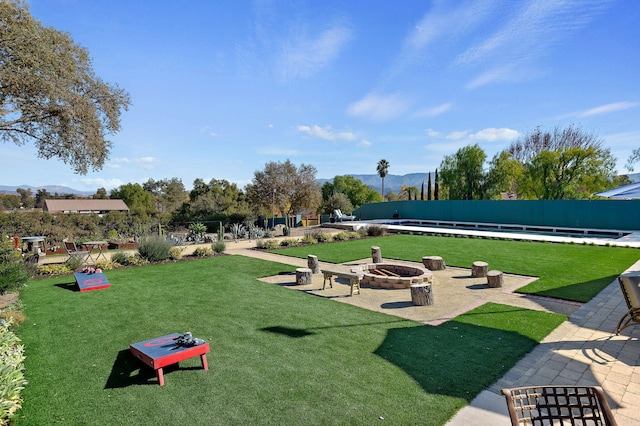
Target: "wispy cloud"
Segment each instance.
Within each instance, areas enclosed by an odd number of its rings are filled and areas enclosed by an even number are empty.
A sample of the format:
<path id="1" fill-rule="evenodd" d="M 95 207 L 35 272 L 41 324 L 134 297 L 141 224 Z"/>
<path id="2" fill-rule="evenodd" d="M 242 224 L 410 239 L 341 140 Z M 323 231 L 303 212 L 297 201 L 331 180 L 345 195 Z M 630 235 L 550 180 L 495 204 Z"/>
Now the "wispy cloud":
<path id="1" fill-rule="evenodd" d="M 362 140 L 357 144 L 359 147 L 368 148 L 372 145 L 372 142 L 367 140 Z"/>
<path id="2" fill-rule="evenodd" d="M 119 188 L 119 187 L 128 183 L 116 178 L 109 179 L 95 178 L 83 178 L 79 180 L 87 187 L 90 188 L 105 188 L 106 190 L 110 190 L 115 188 Z"/>
<path id="3" fill-rule="evenodd" d="M 398 94 L 394 94 L 383 96 L 375 94 L 368 94 L 362 99 L 351 104 L 347 109 L 347 113 L 352 116 L 371 119 L 378 121 L 383 121 L 395 118 L 400 116 L 406 112 L 412 102 L 407 98 Z"/>
<path id="4" fill-rule="evenodd" d="M 322 32 L 318 35 L 314 37 L 309 37 L 303 32 L 297 34 L 292 38 L 286 41 L 281 48 L 280 59 L 279 58 L 281 76 L 286 80 L 297 78 L 306 78 L 325 67 L 338 57 L 340 50 L 352 39 L 352 33 L 349 28 L 342 26 L 335 26 Z"/>
<path id="5" fill-rule="evenodd" d="M 297 126 L 297 130 L 310 136 L 322 139 L 334 141 L 339 140 L 344 140 L 351 141 L 356 139 L 355 133 L 349 132 L 335 132 L 330 126 L 322 127 L 317 125 L 309 126 L 305 125 Z"/>
<path id="6" fill-rule="evenodd" d="M 562 2 L 553 0 L 531 0 L 521 3 L 521 8 L 509 1 L 500 4 L 501 13 L 495 13 L 497 30 L 488 36 L 479 40 L 456 57 L 454 64 L 461 66 L 477 67 L 479 65 L 486 65 L 490 68 L 469 84 L 468 88 L 475 88 L 490 83 L 503 80 L 511 80 L 524 77 L 515 74 L 522 74 L 528 69 L 525 65 L 533 66 L 538 59 L 548 54 L 555 44 L 559 44 L 572 33 L 582 28 L 607 7 L 611 0 L 571 0 Z M 505 65 L 511 69 L 505 72 Z"/>
<path id="7" fill-rule="evenodd" d="M 510 141 L 519 137 L 520 133 L 516 130 L 505 128 L 487 128 L 479 131 L 473 134 L 469 135 L 469 138 L 473 140 L 481 140 L 490 142 L 501 141 Z"/>
<path id="8" fill-rule="evenodd" d="M 448 102 L 434 107 L 421 109 L 415 112 L 413 116 L 417 118 L 429 117 L 433 117 L 441 115 L 448 111 L 452 108 L 453 104 L 454 103 Z"/>
<path id="9" fill-rule="evenodd" d="M 579 113 L 578 116 L 583 117 L 587 117 L 597 115 L 606 114 L 633 108 L 639 105 L 638 103 L 632 102 L 616 102 L 596 107 Z"/>
<path id="10" fill-rule="evenodd" d="M 120 168 L 122 164 L 132 164 L 140 166 L 141 168 L 149 170 L 154 169 L 156 164 L 160 162 L 159 158 L 149 156 L 145 157 L 135 158 L 131 159 L 127 157 L 116 158 L 111 160 L 109 164 L 109 168 Z"/>

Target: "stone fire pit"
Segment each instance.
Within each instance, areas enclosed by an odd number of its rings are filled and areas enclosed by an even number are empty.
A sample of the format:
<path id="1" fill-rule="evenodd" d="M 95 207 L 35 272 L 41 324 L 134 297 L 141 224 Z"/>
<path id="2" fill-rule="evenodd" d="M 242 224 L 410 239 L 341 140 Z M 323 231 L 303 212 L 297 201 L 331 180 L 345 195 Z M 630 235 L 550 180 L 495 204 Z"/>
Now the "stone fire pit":
<path id="1" fill-rule="evenodd" d="M 410 284 L 429 283 L 433 283 L 434 278 L 432 272 L 424 268 L 418 267 L 384 263 L 370 263 L 362 266 L 360 270 L 363 272 L 364 276 L 360 283 L 361 287 L 365 287 L 393 289 L 401 289 L 410 288 Z"/>

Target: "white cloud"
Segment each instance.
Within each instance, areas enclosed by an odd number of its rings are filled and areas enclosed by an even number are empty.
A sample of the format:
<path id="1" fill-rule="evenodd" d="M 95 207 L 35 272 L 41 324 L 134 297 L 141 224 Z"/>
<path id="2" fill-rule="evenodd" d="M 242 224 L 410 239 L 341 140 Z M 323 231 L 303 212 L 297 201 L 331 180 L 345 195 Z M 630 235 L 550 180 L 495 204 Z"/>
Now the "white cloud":
<path id="1" fill-rule="evenodd" d="M 453 107 L 453 103 L 449 102 L 434 107 L 421 109 L 414 113 L 414 117 L 433 117 L 438 116 L 448 111 Z"/>
<path id="2" fill-rule="evenodd" d="M 506 128 L 486 128 L 468 136 L 473 140 L 482 140 L 491 142 L 500 141 L 510 141 L 520 136 L 519 132 L 515 130 Z"/>
<path id="3" fill-rule="evenodd" d="M 367 140 L 361 140 L 358 144 L 359 147 L 368 148 L 372 145 L 372 142 L 371 142 Z"/>
<path id="4" fill-rule="evenodd" d="M 583 112 L 579 113 L 579 117 L 585 117 L 609 113 L 633 108 L 639 105 L 638 103 L 630 102 L 615 102 L 617 103 L 612 103 L 593 108 Z"/>
<path id="5" fill-rule="evenodd" d="M 446 137 L 446 139 L 453 140 L 458 140 L 463 139 L 468 137 L 469 133 L 468 131 L 456 131 L 449 133 Z"/>
<path id="6" fill-rule="evenodd" d="M 108 167 L 116 169 L 123 167 L 119 164 L 134 164 L 138 165 L 144 169 L 150 170 L 154 168 L 156 164 L 160 162 L 159 158 L 149 156 L 147 157 L 143 157 L 132 159 L 125 157 L 111 159 L 110 164 L 109 162 Z"/>
<path id="7" fill-rule="evenodd" d="M 411 103 L 409 99 L 397 94 L 382 96 L 375 94 L 369 94 L 360 100 L 353 103 L 347 109 L 347 113 L 352 116 L 367 118 L 382 121 L 392 119 L 400 116 L 407 110 Z"/>
<path id="8" fill-rule="evenodd" d="M 297 130 L 310 136 L 322 139 L 334 141 L 337 140 L 346 140 L 350 141 L 356 139 L 356 136 L 351 132 L 334 132 L 332 128 L 328 126 L 323 128 L 317 125 L 311 126 L 301 125 L 297 126 Z"/>
<path id="9" fill-rule="evenodd" d="M 340 51 L 352 38 L 350 29 L 342 26 L 335 26 L 325 31 L 314 38 L 309 38 L 304 34 L 298 34 L 286 42 L 282 47 L 282 51 L 280 57 L 281 70 L 282 74 L 285 79 L 304 77 L 308 77 L 320 69 L 324 68 L 337 57 Z"/>
<path id="10" fill-rule="evenodd" d="M 442 138 L 442 133 L 430 128 L 426 130 L 427 136 L 431 137 L 432 138 Z"/>
<path id="11" fill-rule="evenodd" d="M 89 188 L 105 188 L 107 191 L 112 189 L 117 188 L 128 183 L 116 178 L 109 179 L 97 178 L 83 178 L 79 180 Z"/>

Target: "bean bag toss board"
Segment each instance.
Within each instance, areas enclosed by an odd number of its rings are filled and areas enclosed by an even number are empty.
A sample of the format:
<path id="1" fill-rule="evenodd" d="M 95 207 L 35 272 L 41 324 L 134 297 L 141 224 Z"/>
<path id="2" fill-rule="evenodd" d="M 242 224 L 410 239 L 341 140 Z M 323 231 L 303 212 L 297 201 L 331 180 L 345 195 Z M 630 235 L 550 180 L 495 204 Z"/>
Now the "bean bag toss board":
<path id="1" fill-rule="evenodd" d="M 177 345 L 175 339 L 182 335 L 174 332 L 172 334 L 136 343 L 130 345 L 130 350 L 132 354 L 146 365 L 154 369 L 160 386 L 164 386 L 163 368 L 167 366 L 179 363 L 179 362 L 193 357 L 200 356 L 203 369 L 208 370 L 206 355 L 210 350 L 209 343 L 205 342 L 195 346 L 181 346 Z"/>
<path id="2" fill-rule="evenodd" d="M 106 278 L 103 273 L 87 273 L 79 272 L 74 274 L 76 282 L 81 293 L 82 292 L 104 289 L 110 287 L 110 283 Z"/>

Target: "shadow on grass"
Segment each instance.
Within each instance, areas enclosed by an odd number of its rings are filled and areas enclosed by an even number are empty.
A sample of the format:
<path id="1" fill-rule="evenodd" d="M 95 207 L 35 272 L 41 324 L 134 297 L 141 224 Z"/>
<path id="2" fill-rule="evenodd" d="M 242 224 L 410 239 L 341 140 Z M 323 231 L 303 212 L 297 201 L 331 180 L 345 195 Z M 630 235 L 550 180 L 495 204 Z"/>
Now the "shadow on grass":
<path id="1" fill-rule="evenodd" d="M 477 394 L 497 380 L 518 360 L 538 344 L 535 340 L 513 332 L 467 324 L 453 320 L 436 327 L 426 326 L 388 329 L 386 338 L 374 353 L 389 362 L 401 368 L 418 383 L 427 393 L 446 395 L 471 401 Z"/>
<path id="2" fill-rule="evenodd" d="M 152 384 L 157 385 L 156 374 L 154 370 L 143 364 L 132 355 L 129 349 L 118 352 L 110 374 L 105 385 L 104 389 L 121 388 L 127 387 L 133 385 L 143 385 Z M 134 375 L 137 370 L 138 374 Z"/>
<path id="3" fill-rule="evenodd" d="M 297 338 L 304 337 L 315 334 L 304 329 L 300 329 L 280 326 L 274 326 L 270 327 L 266 327 L 259 330 L 264 331 L 283 335 L 288 337 Z"/>
<path id="4" fill-rule="evenodd" d="M 64 283 L 54 284 L 54 286 L 55 286 L 62 289 L 76 292 L 80 292 L 79 291 L 76 281 L 69 283 Z"/>

